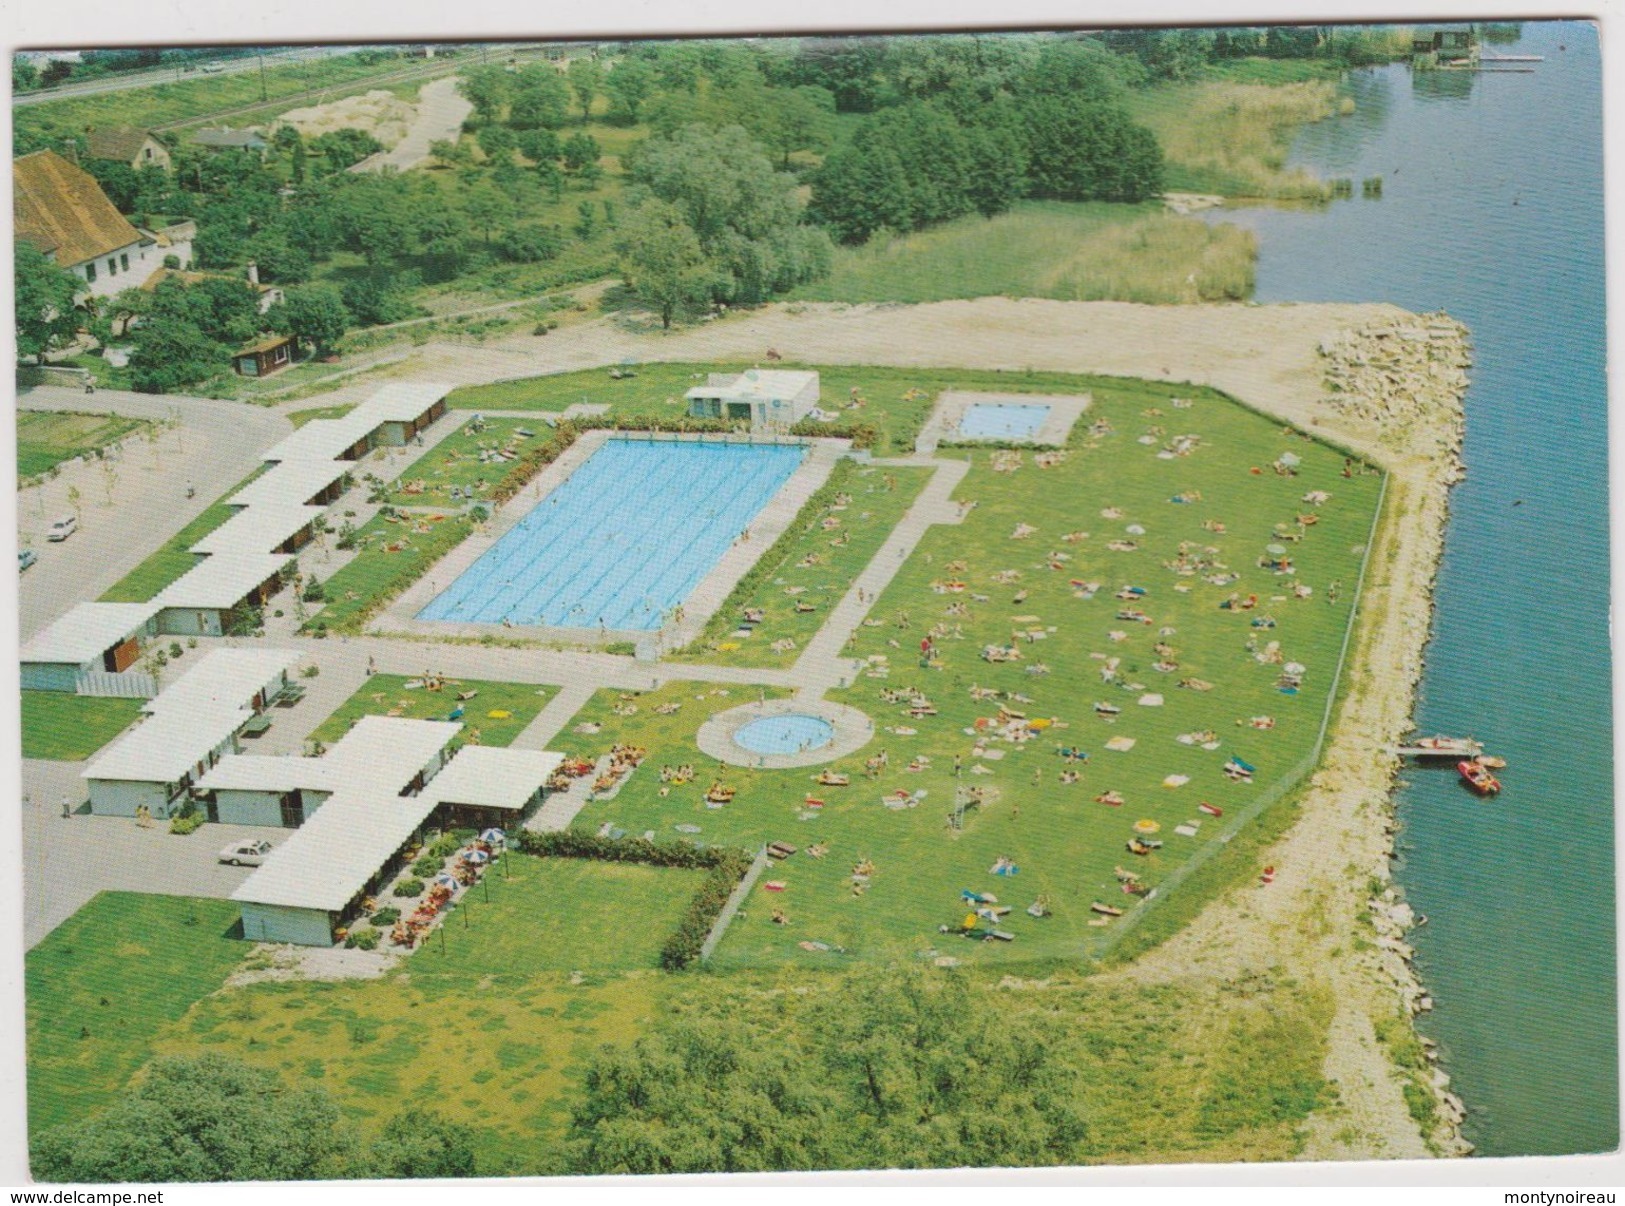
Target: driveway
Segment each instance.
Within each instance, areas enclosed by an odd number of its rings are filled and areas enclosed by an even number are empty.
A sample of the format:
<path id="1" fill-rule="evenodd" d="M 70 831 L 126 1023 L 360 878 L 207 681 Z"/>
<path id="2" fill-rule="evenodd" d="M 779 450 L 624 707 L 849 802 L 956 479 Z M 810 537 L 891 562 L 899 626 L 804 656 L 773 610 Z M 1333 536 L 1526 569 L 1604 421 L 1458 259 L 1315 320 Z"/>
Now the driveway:
<path id="1" fill-rule="evenodd" d="M 102 390 L 93 395 L 59 387 L 35 387 L 18 396 L 19 409 L 111 413 L 152 420 L 180 420 L 153 443 L 133 439 L 111 466 L 111 477 L 101 462 L 70 465 L 51 481 L 18 492 L 18 536 L 36 550 L 39 561 L 19 578 L 20 631 L 24 640 L 79 602 L 95 599 L 261 463 L 260 453 L 292 430 L 290 420 L 275 411 L 238 402 Z M 61 544 L 47 543 L 44 532 L 55 517 L 73 512 L 68 493 L 70 486 L 79 492 L 80 531 Z M 194 497 L 187 500 L 183 489 L 189 479 L 195 487 Z"/>
<path id="2" fill-rule="evenodd" d="M 24 949 L 30 949 L 101 890 L 123 890 L 165 894 L 225 898 L 251 874 L 254 868 L 225 866 L 216 861 L 219 850 L 238 840 L 265 838 L 279 845 L 291 832 L 286 829 L 210 823 L 184 837 L 170 835 L 164 822 L 143 829 L 131 818 L 99 817 L 81 811 L 64 820 L 60 808 L 64 796 L 84 807 L 83 763 L 23 760 L 23 808 Z"/>

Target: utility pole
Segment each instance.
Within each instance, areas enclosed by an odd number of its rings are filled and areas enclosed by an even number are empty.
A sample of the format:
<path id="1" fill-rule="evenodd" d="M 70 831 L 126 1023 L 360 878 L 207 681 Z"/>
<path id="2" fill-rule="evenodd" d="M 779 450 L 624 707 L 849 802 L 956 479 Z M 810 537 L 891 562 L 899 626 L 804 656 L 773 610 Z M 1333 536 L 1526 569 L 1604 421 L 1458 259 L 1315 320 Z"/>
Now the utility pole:
<path id="1" fill-rule="evenodd" d="M 264 51 L 260 47 L 258 54 L 259 75 L 262 95 L 262 103 L 268 102 L 267 88 L 265 74 Z"/>

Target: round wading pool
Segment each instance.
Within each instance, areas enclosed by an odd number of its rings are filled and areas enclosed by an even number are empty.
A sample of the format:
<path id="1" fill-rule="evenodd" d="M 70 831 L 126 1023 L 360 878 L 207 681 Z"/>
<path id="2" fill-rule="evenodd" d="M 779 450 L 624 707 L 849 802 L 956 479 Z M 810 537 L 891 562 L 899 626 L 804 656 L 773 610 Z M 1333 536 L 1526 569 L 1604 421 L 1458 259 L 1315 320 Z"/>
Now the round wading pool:
<path id="1" fill-rule="evenodd" d="M 825 747 L 835 738 L 835 728 L 830 722 L 820 717 L 793 713 L 768 716 L 747 723 L 732 734 L 734 742 L 752 753 L 763 755 L 795 754 Z"/>

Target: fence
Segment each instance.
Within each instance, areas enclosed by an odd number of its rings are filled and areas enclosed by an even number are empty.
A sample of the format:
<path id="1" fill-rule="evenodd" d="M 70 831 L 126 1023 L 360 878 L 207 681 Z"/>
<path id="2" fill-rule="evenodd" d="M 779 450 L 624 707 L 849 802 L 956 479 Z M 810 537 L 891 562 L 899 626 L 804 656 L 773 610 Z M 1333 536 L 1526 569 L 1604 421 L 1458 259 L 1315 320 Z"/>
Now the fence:
<path id="1" fill-rule="evenodd" d="M 153 698 L 158 692 L 157 681 L 152 675 L 138 672 L 122 672 L 90 671 L 81 673 L 76 680 L 76 694 L 88 696 L 116 698 Z"/>
<path id="2" fill-rule="evenodd" d="M 1172 872 L 1138 908 L 1125 915 L 1098 950 L 1101 956 L 1116 947 L 1145 917 L 1159 901 L 1166 901 L 1182 883 L 1224 849 L 1235 836 L 1267 808 L 1299 785 L 1316 767 L 1322 753 L 1333 710 L 1338 698 L 1349 647 L 1360 614 L 1366 573 L 1371 561 L 1377 528 L 1383 514 L 1390 475 L 1384 473 L 1336 666 L 1314 744 L 1307 754 L 1237 813 L 1220 837 L 1197 850 L 1186 862 Z"/>
<path id="3" fill-rule="evenodd" d="M 765 848 L 759 852 L 744 876 L 728 898 L 701 947 L 698 961 L 707 962 L 720 942 L 737 911 L 769 862 Z"/>

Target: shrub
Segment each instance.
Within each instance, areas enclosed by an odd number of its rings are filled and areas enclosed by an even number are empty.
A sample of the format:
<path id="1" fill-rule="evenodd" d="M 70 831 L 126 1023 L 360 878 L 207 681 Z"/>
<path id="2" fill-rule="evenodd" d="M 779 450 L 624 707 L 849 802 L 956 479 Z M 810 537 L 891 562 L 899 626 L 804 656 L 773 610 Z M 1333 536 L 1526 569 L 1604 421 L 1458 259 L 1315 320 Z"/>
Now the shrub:
<path id="1" fill-rule="evenodd" d="M 315 575 L 311 575 L 304 587 L 302 597 L 305 602 L 321 602 L 325 600 L 325 591 L 322 585 Z"/>
<path id="2" fill-rule="evenodd" d="M 408 878 L 397 883 L 392 894 L 397 897 L 406 898 L 412 898 L 421 894 L 424 889 L 424 881 L 419 878 Z"/>
<path id="3" fill-rule="evenodd" d="M 195 831 L 205 823 L 206 818 L 203 813 L 194 811 L 177 815 L 170 820 L 169 833 L 176 835 L 186 835 Z"/>
<path id="4" fill-rule="evenodd" d="M 400 918 L 400 911 L 392 907 L 386 907 L 372 914 L 369 920 L 375 926 L 380 927 L 392 925 Z"/>
<path id="5" fill-rule="evenodd" d="M 412 864 L 411 869 L 413 874 L 420 877 L 432 876 L 440 871 L 442 864 L 442 859 L 431 855 L 425 854 Z"/>
<path id="6" fill-rule="evenodd" d="M 374 928 L 362 928 L 351 932 L 345 940 L 344 947 L 365 950 L 375 950 L 379 941 L 379 931 Z"/>

